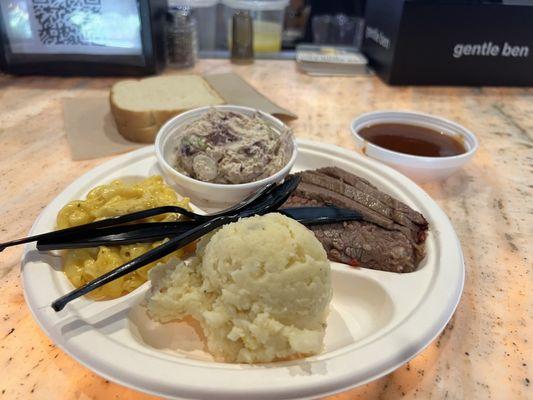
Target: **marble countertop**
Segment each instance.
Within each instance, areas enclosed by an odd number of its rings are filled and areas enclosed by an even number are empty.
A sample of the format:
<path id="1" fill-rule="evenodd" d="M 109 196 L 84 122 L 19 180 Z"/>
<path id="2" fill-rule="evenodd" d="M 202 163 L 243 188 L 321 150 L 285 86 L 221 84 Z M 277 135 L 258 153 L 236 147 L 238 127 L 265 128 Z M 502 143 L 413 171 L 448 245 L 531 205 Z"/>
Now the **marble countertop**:
<path id="1" fill-rule="evenodd" d="M 382 109 L 406 109 L 436 114 L 453 120 L 474 131 L 480 142 L 479 151 L 469 165 L 445 181 L 422 185 L 450 217 L 462 244 L 467 269 L 464 293 L 454 316 L 441 335 L 418 356 L 389 375 L 363 386 L 332 397 L 336 399 L 533 399 L 531 367 L 533 363 L 533 284 L 532 240 L 533 236 L 533 89 L 502 88 L 388 87 L 375 77 L 311 77 L 298 72 L 293 61 L 258 61 L 248 66 L 233 66 L 225 60 L 202 60 L 194 70 L 199 73 L 237 72 L 272 100 L 296 113 L 300 117 L 291 124 L 297 136 L 354 149 L 348 127 L 350 120 L 361 113 Z M 115 78 L 57 78 L 0 76 L 0 242 L 24 236 L 42 209 L 66 186 L 85 172 L 110 158 L 75 162 L 71 160 L 62 120 L 61 98 L 105 96 Z M 4 368 L 0 378 L 0 399 L 147 399 L 152 398 L 101 378 L 72 359 L 49 340 L 34 321 L 24 300 L 20 280 L 21 247 L 6 249 L 0 256 L 0 365 Z"/>

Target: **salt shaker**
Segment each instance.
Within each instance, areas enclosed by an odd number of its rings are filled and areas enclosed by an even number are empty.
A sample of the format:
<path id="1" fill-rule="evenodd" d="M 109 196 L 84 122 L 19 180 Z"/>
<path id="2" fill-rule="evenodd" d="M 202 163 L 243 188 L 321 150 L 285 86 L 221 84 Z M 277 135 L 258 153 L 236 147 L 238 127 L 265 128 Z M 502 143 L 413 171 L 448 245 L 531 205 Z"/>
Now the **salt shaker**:
<path id="1" fill-rule="evenodd" d="M 189 7 L 174 7 L 168 9 L 167 16 L 167 54 L 168 64 L 173 67 L 182 68 L 191 67 L 196 63 L 198 49 L 197 38 L 197 29 L 196 22 L 192 15 Z"/>
<path id="2" fill-rule="evenodd" d="M 254 55 L 253 46 L 253 28 L 251 16 L 248 10 L 239 10 L 233 15 L 232 24 L 232 38 L 231 61 L 235 63 L 244 64 L 253 62 Z"/>

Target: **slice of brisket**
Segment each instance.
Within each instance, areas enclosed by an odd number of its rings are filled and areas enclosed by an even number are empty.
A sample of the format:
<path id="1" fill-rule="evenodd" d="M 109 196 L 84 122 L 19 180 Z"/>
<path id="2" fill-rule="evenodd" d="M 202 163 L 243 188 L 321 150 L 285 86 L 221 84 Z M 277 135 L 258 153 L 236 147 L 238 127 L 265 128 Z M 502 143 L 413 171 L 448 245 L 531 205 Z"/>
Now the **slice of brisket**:
<path id="1" fill-rule="evenodd" d="M 322 244 L 326 251 L 330 260 L 361 267 L 401 273 L 414 271 L 419 261 L 417 252 L 401 232 L 382 229 L 375 224 L 364 222 L 349 222 L 326 225 L 316 225 L 311 228 L 317 238 Z"/>
<path id="2" fill-rule="evenodd" d="M 392 208 L 394 213 L 401 213 L 403 214 L 417 225 L 427 226 L 427 222 L 422 214 L 412 209 L 408 206 L 385 193 L 380 191 L 368 181 L 355 175 L 349 173 L 337 167 L 324 167 L 316 171 L 331 177 L 339 179 L 345 183 L 352 186 L 361 191 L 366 193 L 377 200 Z"/>
<path id="3" fill-rule="evenodd" d="M 424 254 L 424 244 L 428 227 L 427 222 L 423 216 L 403 203 L 380 191 L 367 181 L 336 167 L 330 167 L 312 171 L 306 171 L 299 173 L 302 179 L 301 183 L 285 204 L 286 207 L 331 205 L 356 210 L 362 215 L 364 221 L 356 221 L 339 224 L 316 225 L 310 227 L 324 247 L 331 260 L 367 268 L 398 272 L 410 272 L 416 269 Z"/>

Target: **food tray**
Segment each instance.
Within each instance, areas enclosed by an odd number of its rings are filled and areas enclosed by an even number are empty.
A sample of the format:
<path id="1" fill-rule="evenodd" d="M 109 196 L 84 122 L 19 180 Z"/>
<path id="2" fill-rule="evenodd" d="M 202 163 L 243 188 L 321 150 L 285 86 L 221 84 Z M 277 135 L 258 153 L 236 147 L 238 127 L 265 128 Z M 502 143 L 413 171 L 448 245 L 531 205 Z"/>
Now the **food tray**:
<path id="1" fill-rule="evenodd" d="M 407 178 L 390 168 L 350 151 L 327 144 L 298 140 L 300 152 L 293 171 L 330 166 L 336 166 L 366 178 L 379 188 L 423 213 L 429 223 L 430 229 L 426 244 L 427 255 L 416 272 L 401 274 L 355 268 L 332 262 L 333 297 L 323 353 L 300 360 L 251 365 L 218 363 L 202 350 L 202 343 L 192 328 L 185 323 L 157 324 L 149 321 L 140 305 L 150 285 L 146 283 L 128 295 L 114 300 L 96 302 L 83 298 L 72 303 L 59 313 L 53 312 L 50 303 L 73 288 L 61 271 L 60 256 L 52 253 L 38 253 L 33 242 L 25 246 L 22 264 L 22 275 L 25 297 L 35 319 L 54 343 L 81 363 L 105 378 L 138 390 L 167 398 L 286 399 L 323 396 L 363 384 L 390 372 L 413 357 L 430 343 L 442 330 L 452 315 L 459 301 L 464 281 L 464 264 L 459 242 L 452 226 L 445 214 L 425 192 Z M 137 178 L 161 173 L 157 166 L 153 147 L 146 147 L 118 157 L 88 172 L 69 186 L 48 205 L 34 223 L 30 234 L 42 233 L 54 229 L 57 212 L 69 201 L 81 198 L 92 188 L 118 178 Z"/>

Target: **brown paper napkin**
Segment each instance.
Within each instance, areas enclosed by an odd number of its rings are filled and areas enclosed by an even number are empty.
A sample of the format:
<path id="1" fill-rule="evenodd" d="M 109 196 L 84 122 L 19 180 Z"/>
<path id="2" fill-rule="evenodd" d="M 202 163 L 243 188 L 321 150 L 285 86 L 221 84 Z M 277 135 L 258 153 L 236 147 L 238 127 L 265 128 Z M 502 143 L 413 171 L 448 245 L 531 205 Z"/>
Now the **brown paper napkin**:
<path id="1" fill-rule="evenodd" d="M 136 143 L 128 141 L 119 133 L 110 110 L 109 100 L 106 96 L 105 98 L 67 98 L 63 99 L 64 122 L 72 159 L 76 161 L 81 160 L 96 158 L 129 151 L 147 144 Z"/>
<path id="2" fill-rule="evenodd" d="M 118 131 L 113 117 L 111 113 L 108 96 L 99 98 L 63 98 L 63 107 L 65 128 L 73 161 L 103 157 L 128 151 L 147 145 L 141 143 L 131 142 L 122 137 Z M 227 73 L 206 76 L 204 77 L 228 104 L 233 104 L 251 107 L 272 114 L 289 118 L 297 118 L 297 116 L 289 111 L 280 107 L 262 95 L 236 74 Z"/>
<path id="3" fill-rule="evenodd" d="M 255 108 L 267 113 L 279 116 L 287 117 L 293 119 L 298 118 L 295 114 L 277 105 L 261 94 L 238 75 L 231 73 L 224 73 L 204 76 L 204 79 L 222 96 L 226 103 L 231 104 Z"/>

